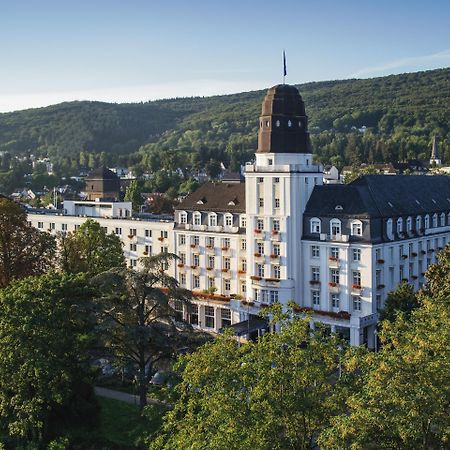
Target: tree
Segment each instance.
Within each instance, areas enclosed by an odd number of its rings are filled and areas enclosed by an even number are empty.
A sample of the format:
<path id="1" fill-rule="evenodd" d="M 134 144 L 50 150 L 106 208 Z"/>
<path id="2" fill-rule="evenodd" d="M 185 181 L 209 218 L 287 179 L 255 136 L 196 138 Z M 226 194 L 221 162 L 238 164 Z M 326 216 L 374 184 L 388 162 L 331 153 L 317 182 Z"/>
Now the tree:
<path id="1" fill-rule="evenodd" d="M 262 449 L 312 449 L 316 437 L 332 415 L 339 411 L 339 403 L 330 397 L 334 384 L 338 381 L 339 341 L 335 335 L 327 336 L 319 330 L 311 332 L 308 319 L 290 317 L 291 320 L 283 319 L 280 333 L 267 333 L 256 343 L 239 344 L 233 336 L 226 334 L 218 337 L 215 342 L 205 345 L 191 355 L 186 355 L 178 365 L 181 372 L 181 382 L 176 388 L 178 398 L 172 410 L 166 414 L 161 432 L 149 446 L 153 449 Z"/>
<path id="2" fill-rule="evenodd" d="M 14 282 L 7 288 L 0 291 L 0 430 L 7 433 L 11 438 L 27 442 L 32 441 L 42 443 L 59 433 L 62 426 L 86 423 L 94 424 L 97 410 L 92 388 L 89 383 L 86 356 L 87 335 L 92 327 L 90 310 L 92 293 L 86 286 L 84 277 L 52 272 L 38 277 L 30 277 Z"/>
<path id="3" fill-rule="evenodd" d="M 127 201 L 132 202 L 132 206 L 134 211 L 139 211 L 139 208 L 143 202 L 142 195 L 141 196 L 142 190 L 137 180 L 132 180 L 129 185 L 126 189 L 125 196 L 124 200 Z"/>
<path id="4" fill-rule="evenodd" d="M 426 296 L 432 297 L 433 299 L 437 300 L 441 298 L 450 298 L 450 244 L 447 244 L 445 248 L 437 254 L 437 258 L 438 262 L 428 267 L 425 276 L 427 281 L 422 293 Z"/>
<path id="5" fill-rule="evenodd" d="M 406 314 L 404 315 L 409 316 L 413 310 L 420 306 L 415 292 L 413 286 L 405 282 L 404 282 L 393 291 L 389 293 L 386 300 L 384 309 L 380 312 L 380 321 L 387 320 L 394 322 L 397 316 L 400 312 Z"/>
<path id="6" fill-rule="evenodd" d="M 62 270 L 71 273 L 76 273 L 83 272 L 93 275 L 103 272 L 116 267 L 124 267 L 125 261 L 122 248 L 122 244 L 118 236 L 114 234 L 107 234 L 97 221 L 88 218 L 75 232 L 59 235 L 59 244 L 60 251 L 59 259 Z"/>
<path id="7" fill-rule="evenodd" d="M 27 223 L 26 213 L 15 203 L 5 198 L 0 198 L 0 288 L 6 286 L 14 279 L 19 279 L 31 275 L 38 275 L 46 272 L 52 265 L 55 252 L 55 242 L 53 237 L 47 233 L 43 233 L 32 227 Z"/>
<path id="8" fill-rule="evenodd" d="M 163 358 L 170 358 L 179 344 L 180 332 L 190 327 L 177 319 L 177 314 L 174 308 L 176 302 L 189 305 L 191 292 L 179 288 L 177 280 L 165 273 L 164 268 L 175 259 L 175 255 L 164 253 L 142 259 L 144 268 L 139 271 L 128 269 L 113 269 L 94 278 L 93 284 L 97 287 L 101 326 L 105 331 L 105 344 L 123 364 L 132 363 L 138 370 L 137 386 L 142 409 L 147 403 L 148 383 L 155 371 L 155 364 Z"/>
<path id="9" fill-rule="evenodd" d="M 212 159 L 211 159 L 206 163 L 205 168 L 207 173 L 210 178 L 213 179 L 217 178 L 220 174 L 222 169 L 221 170 L 221 166 L 220 161 Z"/>

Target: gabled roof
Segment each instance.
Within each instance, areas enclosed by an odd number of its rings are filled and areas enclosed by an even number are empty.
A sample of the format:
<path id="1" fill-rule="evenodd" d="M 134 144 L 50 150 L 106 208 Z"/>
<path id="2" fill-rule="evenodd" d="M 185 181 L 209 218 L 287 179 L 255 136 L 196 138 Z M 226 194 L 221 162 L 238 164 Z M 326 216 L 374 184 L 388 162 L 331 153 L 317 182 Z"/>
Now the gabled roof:
<path id="1" fill-rule="evenodd" d="M 177 206 L 176 210 L 220 211 L 241 212 L 245 212 L 245 183 L 215 183 L 209 182 L 204 184 L 194 192 L 189 195 Z"/>
<path id="2" fill-rule="evenodd" d="M 365 175 L 346 185 L 327 185 L 315 187 L 306 207 L 305 214 L 311 216 L 343 216 L 390 217 L 423 214 L 450 210 L 450 177 L 446 176 L 398 175 L 393 176 L 387 175 Z M 342 205 L 342 210 L 335 208 Z"/>

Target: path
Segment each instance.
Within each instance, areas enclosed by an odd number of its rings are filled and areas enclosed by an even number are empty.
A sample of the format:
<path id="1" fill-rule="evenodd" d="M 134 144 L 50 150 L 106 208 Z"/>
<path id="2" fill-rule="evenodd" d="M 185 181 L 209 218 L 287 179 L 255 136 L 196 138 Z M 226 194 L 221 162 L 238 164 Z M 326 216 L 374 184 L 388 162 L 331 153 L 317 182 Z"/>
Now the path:
<path id="1" fill-rule="evenodd" d="M 94 388 L 96 396 L 99 396 L 113 399 L 131 404 L 139 405 L 139 396 L 119 391 L 101 387 L 96 387 Z M 148 404 L 164 404 L 164 402 L 155 399 L 147 398 Z"/>

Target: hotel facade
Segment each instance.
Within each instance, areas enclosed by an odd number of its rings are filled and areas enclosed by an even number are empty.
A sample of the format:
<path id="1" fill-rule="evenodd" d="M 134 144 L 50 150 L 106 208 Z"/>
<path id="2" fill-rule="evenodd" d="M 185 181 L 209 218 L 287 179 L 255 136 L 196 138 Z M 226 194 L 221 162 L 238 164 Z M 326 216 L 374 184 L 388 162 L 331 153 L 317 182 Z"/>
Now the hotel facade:
<path id="1" fill-rule="evenodd" d="M 303 100 L 295 86 L 279 85 L 269 89 L 262 105 L 255 161 L 246 164 L 244 177 L 226 178 L 217 183 L 205 183 L 176 207 L 174 218 L 132 213 L 131 203 L 117 201 L 113 174 L 104 168 L 87 179 L 88 201 L 66 201 L 61 211 L 34 210 L 28 214 L 29 222 L 38 229 L 52 233 L 74 231 L 89 217 L 96 219 L 106 231 L 118 235 L 122 240 L 125 258 L 130 267 L 139 267 L 139 258 L 162 252 L 176 253 L 180 259 L 167 269 L 182 286 L 193 291 L 195 299 L 189 310 L 180 305 L 174 305 L 193 326 L 213 332 L 232 325 L 240 335 L 261 333 L 267 326 L 259 317 L 260 309 L 276 302 L 286 305 L 293 300 L 299 312 L 311 313 L 311 327 L 319 322 L 345 337 L 353 345 L 375 346 L 376 324 L 387 294 L 404 281 L 419 289 L 424 282 L 425 269 L 436 260 L 436 253 L 450 242 L 450 176 L 399 176 L 366 175 L 347 185 L 323 184 L 323 167 L 314 164 Z"/>

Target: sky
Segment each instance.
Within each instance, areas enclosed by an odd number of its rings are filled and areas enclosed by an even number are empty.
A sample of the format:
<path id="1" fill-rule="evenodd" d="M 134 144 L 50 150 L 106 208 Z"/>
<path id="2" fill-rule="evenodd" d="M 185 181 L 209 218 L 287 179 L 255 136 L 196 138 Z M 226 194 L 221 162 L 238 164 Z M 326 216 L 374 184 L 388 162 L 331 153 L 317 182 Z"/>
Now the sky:
<path id="1" fill-rule="evenodd" d="M 367 78 L 450 66 L 450 0 L 417 0 L 287 0 L 283 1 L 245 0 L 0 0 L 0 112 L 37 107 L 73 100 L 95 100 L 113 102 L 137 102 L 165 98 L 225 94 L 266 88 L 282 81 L 282 50 L 286 51 L 288 74 L 285 82 L 293 84 L 314 81 L 354 78 Z"/>

